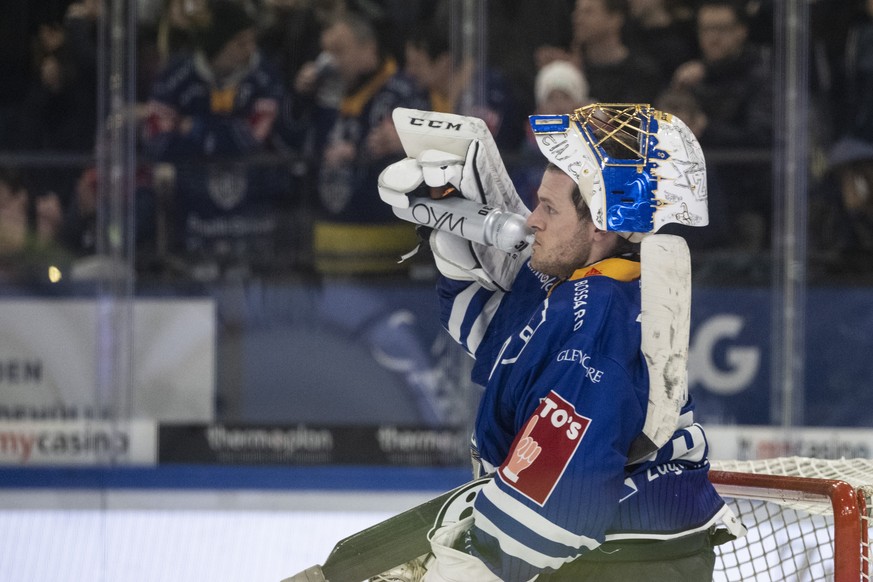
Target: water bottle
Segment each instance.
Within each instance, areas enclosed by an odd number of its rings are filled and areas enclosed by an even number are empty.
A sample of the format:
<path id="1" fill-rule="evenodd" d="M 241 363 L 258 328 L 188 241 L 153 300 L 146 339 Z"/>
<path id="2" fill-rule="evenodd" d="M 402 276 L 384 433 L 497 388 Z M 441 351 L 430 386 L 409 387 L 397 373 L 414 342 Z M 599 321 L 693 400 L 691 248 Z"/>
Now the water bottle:
<path id="1" fill-rule="evenodd" d="M 392 207 L 395 215 L 404 220 L 454 234 L 468 240 L 497 248 L 510 254 L 521 251 L 533 242 L 533 232 L 526 224 L 525 218 L 517 214 L 468 200 L 461 197 L 453 196 L 439 199 L 420 197 L 411 198 L 409 208 Z"/>

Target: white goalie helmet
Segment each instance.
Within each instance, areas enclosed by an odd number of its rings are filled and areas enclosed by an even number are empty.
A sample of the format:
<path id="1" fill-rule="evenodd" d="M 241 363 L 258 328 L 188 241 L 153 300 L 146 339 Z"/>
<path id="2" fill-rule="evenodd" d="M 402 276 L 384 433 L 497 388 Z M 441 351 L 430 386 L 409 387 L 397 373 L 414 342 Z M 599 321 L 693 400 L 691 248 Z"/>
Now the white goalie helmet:
<path id="1" fill-rule="evenodd" d="M 666 224 L 675 223 L 691 226 L 708 225 L 707 192 L 705 162 L 701 147 L 690 129 L 679 118 L 644 104 L 592 104 L 565 115 L 534 115 L 529 118 L 538 145 L 544 156 L 577 182 L 596 226 L 602 230 L 619 232 L 633 242 L 638 242 L 647 234 L 656 232 Z"/>

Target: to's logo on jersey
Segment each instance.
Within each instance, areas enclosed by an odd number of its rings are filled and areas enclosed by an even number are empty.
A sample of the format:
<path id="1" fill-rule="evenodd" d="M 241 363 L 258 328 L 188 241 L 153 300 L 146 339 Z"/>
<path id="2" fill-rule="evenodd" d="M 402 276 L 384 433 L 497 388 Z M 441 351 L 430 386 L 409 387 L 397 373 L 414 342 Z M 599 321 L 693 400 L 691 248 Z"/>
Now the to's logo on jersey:
<path id="1" fill-rule="evenodd" d="M 545 504 L 575 453 L 591 420 L 577 413 L 573 405 L 552 390 L 541 402 L 538 408 L 528 421 L 522 433 L 517 435 L 510 453 L 498 472 L 505 483 L 541 506 Z"/>

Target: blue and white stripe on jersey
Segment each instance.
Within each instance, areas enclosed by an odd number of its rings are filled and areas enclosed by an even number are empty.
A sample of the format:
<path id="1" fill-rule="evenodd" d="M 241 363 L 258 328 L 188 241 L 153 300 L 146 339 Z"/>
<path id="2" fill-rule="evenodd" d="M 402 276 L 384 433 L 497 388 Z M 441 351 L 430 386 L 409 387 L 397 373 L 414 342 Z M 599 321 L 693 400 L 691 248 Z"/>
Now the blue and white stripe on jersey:
<path id="1" fill-rule="evenodd" d="M 501 490 L 495 481 L 490 481 L 480 491 L 474 518 L 477 528 L 495 539 L 504 552 L 540 569 L 548 567 L 555 568 L 579 555 L 579 548 L 594 549 L 601 543 L 587 536 L 574 533 L 560 526 Z M 486 516 L 502 516 L 499 526 Z"/>
<path id="2" fill-rule="evenodd" d="M 447 283 L 447 287 L 452 288 L 457 285 L 466 286 L 463 290 L 454 294 L 453 299 L 450 304 L 448 316 L 442 319 L 446 322 L 446 328 L 452 338 L 465 348 L 467 352 L 474 356 L 484 337 L 487 329 L 505 294 L 501 291 L 488 291 L 476 283 L 466 283 L 452 282 Z"/>

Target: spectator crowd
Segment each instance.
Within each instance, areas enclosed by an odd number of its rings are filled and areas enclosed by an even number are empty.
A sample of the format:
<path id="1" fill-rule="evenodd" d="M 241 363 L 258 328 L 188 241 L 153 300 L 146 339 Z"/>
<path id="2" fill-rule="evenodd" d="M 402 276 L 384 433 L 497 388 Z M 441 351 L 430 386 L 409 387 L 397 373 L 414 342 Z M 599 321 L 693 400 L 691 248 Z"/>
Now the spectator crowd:
<path id="1" fill-rule="evenodd" d="M 530 203 L 536 185 L 530 177 L 541 172 L 525 121 L 529 114 L 567 112 L 591 102 L 650 103 L 687 121 L 708 154 L 712 227 L 689 242 L 700 251 L 767 252 L 773 211 L 771 150 L 778 141 L 774 135 L 774 2 L 766 0 L 548 0 L 480 3 L 483 58 L 461 49 L 465 32 L 461 2 L 446 0 L 154 0 L 138 3 L 135 106 L 140 170 L 136 178 L 136 244 L 139 253 L 187 276 L 210 279 L 239 267 L 245 272 L 301 270 L 327 277 L 407 276 L 423 268 L 421 257 L 397 263 L 417 242 L 415 230 L 397 221 L 375 193 L 380 169 L 404 154 L 390 117 L 397 106 L 481 116 L 491 129 L 522 196 Z M 9 1 L 0 28 L 0 210 L 0 274 L 34 248 L 73 259 L 92 255 L 99 245 L 97 179 L 93 156 L 98 137 L 100 17 L 105 4 L 97 0 Z M 812 250 L 830 258 L 830 271 L 839 270 L 842 257 L 860 256 L 873 247 L 873 108 L 873 0 L 816 0 L 811 2 L 810 69 L 811 168 Z M 77 163 L 51 164 L 59 158 Z"/>

